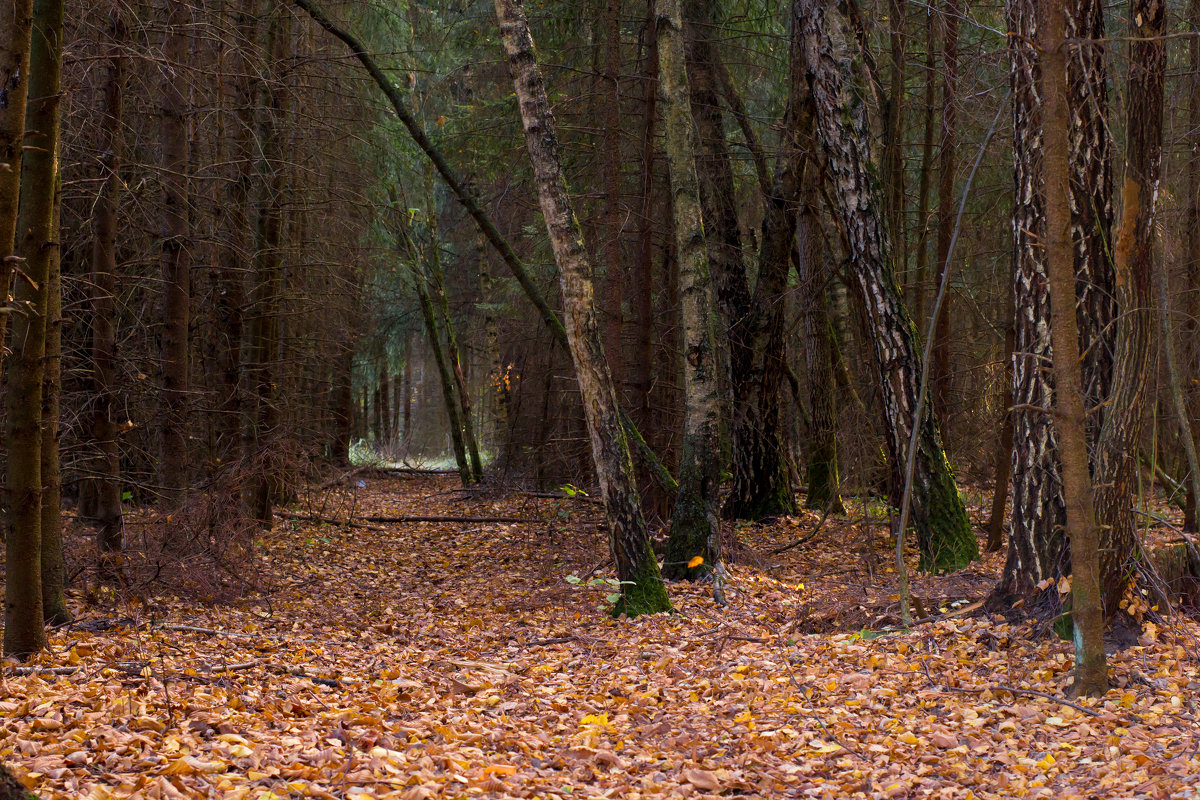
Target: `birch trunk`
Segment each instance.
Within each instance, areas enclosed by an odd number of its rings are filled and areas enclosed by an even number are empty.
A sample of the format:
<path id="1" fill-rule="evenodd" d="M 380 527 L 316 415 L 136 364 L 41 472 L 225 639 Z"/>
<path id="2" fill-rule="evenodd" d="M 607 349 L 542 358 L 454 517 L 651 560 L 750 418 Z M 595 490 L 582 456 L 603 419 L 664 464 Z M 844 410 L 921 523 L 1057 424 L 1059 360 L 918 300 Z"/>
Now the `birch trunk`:
<path id="1" fill-rule="evenodd" d="M 600 341 L 588 255 L 570 203 L 552 113 L 534 53 L 528 24 L 521 0 L 496 0 L 495 7 L 519 105 L 543 214 L 558 267 L 566 318 L 566 331 L 583 401 L 595 467 L 605 505 L 611 547 L 623 593 L 614 612 L 631 616 L 668 610 L 670 605 L 651 546 L 634 484 L 632 462 L 620 418 L 616 395 Z"/>
<path id="2" fill-rule="evenodd" d="M 898 508 L 906 477 L 903 472 L 913 427 L 919 428 L 914 472 L 912 476 L 912 516 L 917 535 L 922 569 L 940 573 L 960 569 L 978 556 L 978 546 L 941 443 L 940 433 L 928 403 L 920 419 L 915 418 L 921 369 L 916 332 L 898 291 L 888 235 L 882 221 L 880 193 L 871 152 L 864 79 L 851 68 L 850 53 L 857 45 L 847 22 L 840 18 L 827 25 L 825 4 L 816 0 L 796 0 L 804 46 L 806 67 L 815 107 L 816 127 L 826 162 L 830 190 L 851 254 L 851 265 L 872 330 L 873 351 L 879 373 L 892 476 L 892 501 Z"/>
<path id="3" fill-rule="evenodd" d="M 720 523 L 717 515 L 720 485 L 720 432 L 721 412 L 714 327 L 713 291 L 701 209 L 699 183 L 696 172 L 696 149 L 690 107 L 680 0 L 656 1 L 660 84 L 668 165 L 671 181 L 674 229 L 679 270 L 680 302 L 683 322 L 685 418 L 678 478 L 679 486 L 667 544 L 664 572 L 667 577 L 697 579 L 715 571 L 720 576 Z M 698 556 L 704 561 L 693 567 L 690 563 Z"/>

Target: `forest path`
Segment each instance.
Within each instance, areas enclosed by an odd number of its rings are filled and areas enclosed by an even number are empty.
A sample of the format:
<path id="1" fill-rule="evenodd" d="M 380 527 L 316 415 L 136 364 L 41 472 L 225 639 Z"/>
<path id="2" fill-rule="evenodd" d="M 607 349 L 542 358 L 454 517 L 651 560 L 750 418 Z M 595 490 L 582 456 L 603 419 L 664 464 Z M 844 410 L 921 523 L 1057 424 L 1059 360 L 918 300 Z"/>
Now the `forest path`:
<path id="1" fill-rule="evenodd" d="M 555 524 L 422 523 L 351 528 L 284 520 L 263 540 L 247 573 L 261 590 L 215 608 L 176 598 L 155 598 L 150 606 L 77 607 L 82 626 L 54 633 L 51 652 L 35 665 L 71 674 L 17 674 L 7 665 L 0 689 L 0 758 L 35 783 L 43 797 L 125 798 L 438 797 L 841 797 L 1191 796 L 1200 771 L 1195 623 L 1178 630 L 1149 629 L 1143 645 L 1113 657 L 1117 687 L 1101 701 L 1062 702 L 1071 664 L 1068 646 L 988 618 L 948 618 L 904 634 L 806 633 L 816 615 L 864 597 L 862 614 L 889 603 L 886 566 L 872 579 L 860 565 L 865 547 L 885 566 L 887 539 L 843 519 L 803 546 L 769 558 L 775 577 L 745 565 L 733 566 L 728 609 L 714 608 L 708 586 L 670 585 L 675 614 L 615 622 L 600 611 L 606 588 L 570 585 L 564 578 L 601 567 L 606 549 L 595 506 L 577 501 L 457 492 L 452 478 L 405 477 L 349 486 L 296 513 L 537 517 Z M 815 516 L 742 529 L 741 539 L 762 555 L 805 534 Z M 995 559 L 968 574 L 917 584 L 932 599 L 989 581 Z"/>

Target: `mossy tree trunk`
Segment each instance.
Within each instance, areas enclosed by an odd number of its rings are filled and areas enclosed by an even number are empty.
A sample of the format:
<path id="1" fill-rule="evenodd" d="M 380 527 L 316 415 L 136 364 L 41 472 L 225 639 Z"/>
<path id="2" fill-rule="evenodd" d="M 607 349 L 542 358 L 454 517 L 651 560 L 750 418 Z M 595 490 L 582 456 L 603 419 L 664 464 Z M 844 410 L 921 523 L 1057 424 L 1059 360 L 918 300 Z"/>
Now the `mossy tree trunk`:
<path id="1" fill-rule="evenodd" d="M 679 269 L 679 287 L 683 326 L 685 415 L 677 493 L 666 551 L 664 570 L 666 577 L 696 579 L 720 568 L 721 555 L 718 510 L 721 463 L 720 431 L 721 415 L 714 326 L 713 291 L 701 209 L 699 184 L 696 172 L 696 147 L 690 110 L 680 0 L 655 0 L 660 84 L 668 165 L 672 194 L 674 233 Z M 691 566 L 697 556 L 704 561 Z"/>
<path id="2" fill-rule="evenodd" d="M 917 333 L 899 294 L 888 234 L 881 213 L 882 207 L 871 142 L 866 78 L 853 55 L 858 46 L 848 20 L 817 0 L 797 0 L 796 9 L 804 43 L 805 65 L 813 97 L 818 138 L 826 160 L 826 173 L 831 196 L 851 254 L 851 267 L 871 327 L 873 351 L 880 379 L 891 470 L 891 500 L 898 508 L 905 481 L 904 465 L 914 426 L 919 430 L 912 486 L 912 518 L 916 530 L 922 569 L 940 573 L 962 568 L 978 556 L 978 546 L 941 443 L 940 433 L 928 403 L 919 419 L 915 417 L 921 370 Z"/>
<path id="3" fill-rule="evenodd" d="M 631 616 L 668 610 L 671 606 L 652 550 L 634 481 L 632 462 L 610 373 L 603 352 L 596 315 L 590 265 L 580 229 L 570 203 L 553 118 L 521 0 L 496 0 L 495 7 L 524 127 L 526 143 L 535 176 L 541 208 L 558 268 L 566 320 L 566 332 L 584 407 L 594 463 L 605 506 L 612 551 L 623 594 L 614 612 Z"/>

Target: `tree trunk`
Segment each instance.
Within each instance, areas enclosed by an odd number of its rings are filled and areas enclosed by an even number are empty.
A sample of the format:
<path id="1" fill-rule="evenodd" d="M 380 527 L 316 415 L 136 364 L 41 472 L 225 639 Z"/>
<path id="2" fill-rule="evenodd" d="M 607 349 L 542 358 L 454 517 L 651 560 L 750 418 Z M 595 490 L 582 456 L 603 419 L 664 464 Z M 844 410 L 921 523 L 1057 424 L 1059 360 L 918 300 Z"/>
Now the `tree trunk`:
<path id="1" fill-rule="evenodd" d="M 1041 85 L 1044 151 L 1041 168 L 1045 194 L 1045 258 L 1052 312 L 1053 367 L 1055 382 L 1055 426 L 1061 449 L 1063 492 L 1066 520 L 1073 546 L 1072 615 L 1075 627 L 1076 658 L 1074 692 L 1080 695 L 1101 695 L 1107 689 L 1107 668 L 1103 643 L 1104 620 L 1099 575 L 1099 527 L 1094 509 L 1088 459 L 1079 341 L 1075 313 L 1075 272 L 1071 238 L 1069 137 L 1066 54 L 1066 11 L 1052 0 L 1044 0 L 1038 21 L 1037 41 L 1041 54 Z"/>
<path id="2" fill-rule="evenodd" d="M 21 172 L 23 179 L 17 229 L 23 233 L 17 249 L 28 279 L 17 282 L 15 302 L 25 313 L 15 315 L 7 390 L 6 440 L 7 448 L 7 512 L 4 656 L 23 658 L 45 648 L 42 582 L 42 419 L 43 381 L 53 267 L 59 245 L 54 234 L 54 209 L 58 176 L 58 150 L 60 118 L 63 16 L 63 0 L 35 0 L 29 62 L 29 82 Z"/>
<path id="3" fill-rule="evenodd" d="M 1113 179 L 1105 45 L 1102 0 L 1071 0 L 1067 4 L 1067 38 L 1095 40 L 1097 44 L 1068 47 L 1067 78 L 1069 89 L 1071 160 L 1071 238 L 1074 248 L 1077 303 L 1077 324 L 1080 335 L 1089 445 L 1094 449 L 1108 408 L 1113 371 L 1118 309 L 1111 243 Z"/>
<path id="4" fill-rule="evenodd" d="M 691 117 L 680 0 L 658 0 L 656 7 L 660 82 L 668 166 L 671 178 L 674 230 L 680 275 L 680 301 L 685 351 L 684 364 L 685 415 L 677 493 L 664 562 L 664 575 L 674 578 L 696 579 L 720 570 L 721 554 L 718 509 L 721 466 L 720 428 L 721 416 L 713 311 L 713 289 L 706 246 L 697 174 L 695 137 Z M 692 566 L 697 555 L 704 561 Z"/>
<path id="5" fill-rule="evenodd" d="M 1185 394 L 1193 441 L 1200 442 L 1200 150 L 1193 148 L 1185 170 L 1184 226 L 1186 247 L 1185 258 L 1185 282 L 1183 322 L 1179 327 L 1184 336 L 1185 363 L 1190 364 L 1190 369 L 1184 370 Z M 1200 0 L 1192 0 L 1189 14 L 1192 37 L 1189 41 L 1189 72 L 1188 131 L 1200 130 Z M 1189 488 L 1185 508 L 1185 531 L 1193 533 L 1200 529 L 1200 500 L 1195 489 Z M 1190 487 L 1199 476 L 1194 476 Z"/>
<path id="6" fill-rule="evenodd" d="M 717 279 L 718 295 L 726 298 L 722 306 L 730 333 L 734 396 L 732 422 L 732 487 L 721 513 L 729 519 L 752 519 L 796 513 L 796 501 L 784 437 L 780 428 L 780 391 L 785 370 L 784 301 L 800 197 L 801 179 L 806 151 L 801 141 L 811 135 L 811 119 L 802 72 L 799 38 L 794 30 L 789 55 L 789 97 L 783 127 L 788 133 L 781 142 L 770 193 L 766 199 L 758 266 L 758 279 L 748 306 L 741 308 L 744 278 L 732 273 Z M 730 179 L 727 202 L 735 197 Z M 722 194 L 726 190 L 718 183 L 713 190 Z M 730 221 L 736 231 L 736 212 Z M 735 268 L 744 263 L 740 261 L 728 265 Z"/>
<path id="7" fill-rule="evenodd" d="M 1012 306 L 1010 293 L 1009 322 L 1005 335 L 1004 366 L 1005 389 L 1001 405 L 1001 433 L 995 449 L 994 486 L 992 502 L 988 524 L 987 553 L 998 552 L 1004 547 L 1005 514 L 1009 490 L 1014 439 L 1012 366 L 1015 349 L 1015 328 L 1011 322 L 1016 312 Z"/>
<path id="8" fill-rule="evenodd" d="M 802 320 L 811 417 L 809 429 L 807 474 L 808 490 L 805 506 L 810 509 L 833 513 L 844 513 L 840 490 L 837 435 L 836 386 L 833 365 L 833 338 L 827 303 L 828 286 L 831 278 L 830 262 L 824 250 L 814 192 L 807 192 L 806 202 L 800 214 L 797 231 L 798 261 L 798 281 L 801 293 Z"/>
<path id="9" fill-rule="evenodd" d="M 256 132 L 261 154 L 257 177 L 260 192 L 257 201 L 253 256 L 254 282 L 250 297 L 250 312 L 247 347 L 251 360 L 247 373 L 251 409 L 245 449 L 251 465 L 248 492 L 250 513 L 260 527 L 268 529 L 273 525 L 273 504 L 276 484 L 270 451 L 277 445 L 280 424 L 281 312 L 283 281 L 282 247 L 283 241 L 284 163 L 285 159 L 283 135 L 279 129 L 286 110 L 287 90 L 277 75 L 282 62 L 290 53 L 290 36 L 285 33 L 283 15 L 277 12 L 268 24 L 266 41 L 261 51 L 267 64 L 261 89 L 260 117 Z"/>
<path id="10" fill-rule="evenodd" d="M 668 610 L 670 605 L 651 546 L 634 483 L 632 462 L 620 420 L 616 396 L 602 349 L 593 301 L 591 271 L 578 225 L 569 200 L 552 113 L 534 53 L 528 25 L 521 0 L 496 0 L 496 10 L 520 109 L 544 219 L 559 270 L 560 283 L 567 319 L 568 340 L 583 401 L 595 467 L 605 505 L 611 547 L 623 593 L 614 611 L 632 616 Z"/>
<path id="11" fill-rule="evenodd" d="M 249 206 L 255 169 L 254 147 L 256 94 L 253 75 L 258 74 L 259 66 L 246 52 L 258 39 L 257 0 L 239 0 L 233 15 L 234 28 L 239 38 L 227 51 L 232 78 L 222 99 L 234 115 L 230 174 L 223 187 L 223 201 L 218 204 L 218 220 L 223 236 L 217 257 L 215 325 L 218 394 L 217 458 L 224 462 L 236 460 L 242 446 L 243 426 L 250 424 L 249 376 L 244 374 L 246 327 L 246 254 L 250 251 Z"/>
<path id="12" fill-rule="evenodd" d="M 844 19 L 826 27 L 826 7 L 817 0 L 796 0 L 805 46 L 805 60 L 815 107 L 816 125 L 836 210 L 848 241 L 851 264 L 872 330 L 873 351 L 879 373 L 892 476 L 891 489 L 893 504 L 899 507 L 905 481 L 904 466 L 913 428 L 919 428 L 914 472 L 912 476 L 912 507 L 923 570 L 942 572 L 960 569 L 978 556 L 978 546 L 942 446 L 937 424 L 927 403 L 920 418 L 915 418 L 921 370 L 916 331 L 899 295 L 887 232 L 883 226 L 878 183 L 874 178 L 863 79 L 852 71 L 847 48 L 857 47 Z"/>
<path id="13" fill-rule="evenodd" d="M 475 430 L 470 392 L 463 372 L 461 354 L 445 290 L 444 274 L 441 264 L 441 247 L 436 208 L 434 206 L 433 175 L 428 171 L 426 188 L 431 207 L 428 213 L 427 224 L 429 229 L 430 245 L 425 263 L 427 267 L 427 288 L 431 295 L 438 320 L 438 329 L 444 336 L 444 354 L 454 382 L 454 398 L 458 405 L 458 423 L 461 427 L 460 436 L 466 449 L 469 471 L 464 485 L 479 482 L 482 478 L 482 465 Z"/>
<path id="14" fill-rule="evenodd" d="M 119 566 L 117 554 L 125 548 L 118 439 L 120 426 L 116 418 L 116 287 L 117 263 L 116 252 L 122 164 L 125 148 L 123 128 L 124 50 L 127 34 L 121 4 L 113 3 L 109 13 L 109 50 L 100 146 L 103 182 L 93 210 L 91 357 L 92 403 L 91 432 L 98 454 L 95 463 L 95 518 L 97 525 L 98 573 L 102 581 L 115 581 Z"/>
<path id="15" fill-rule="evenodd" d="M 12 0 L 8 12 L 0 14 L 0 98 L 0 157 L 0 237 L 0 300 L 8 301 L 14 263 L 18 211 L 21 183 L 22 148 L 26 129 L 25 120 L 29 73 L 33 0 Z M 3 354 L 9 314 L 0 314 L 0 362 Z"/>
<path id="16" fill-rule="evenodd" d="M 602 89 L 602 101 L 604 120 L 602 147 L 602 190 L 604 194 L 602 248 L 604 267 L 604 344 L 614 382 L 619 390 L 625 374 L 622 339 L 624 266 L 622 260 L 621 162 L 620 19 L 622 0 L 604 0 L 601 30 L 603 53 L 603 74 L 598 84 Z"/>
<path id="17" fill-rule="evenodd" d="M 1015 339 L 1012 373 L 1013 426 L 1011 531 L 1005 568 L 990 602 L 1000 609 L 1023 597 L 1029 610 L 1041 594 L 1049 613 L 1057 613 L 1057 590 L 1043 592 L 1036 587 L 1071 572 L 1063 530 L 1064 512 L 1057 436 L 1049 410 L 1053 401 L 1049 299 L 1045 259 L 1045 201 L 1042 177 L 1042 100 L 1039 59 L 1034 43 L 1038 29 L 1034 0 L 1008 0 L 1006 13 L 1008 18 L 1010 71 L 1013 102 L 1013 155 L 1015 192 L 1013 216 L 1014 329 Z"/>
<path id="18" fill-rule="evenodd" d="M 944 276 L 949 268 L 948 260 L 955 227 L 955 180 L 957 144 L 958 18 L 962 14 L 957 0 L 946 0 L 943 16 L 943 44 L 941 142 L 939 152 L 939 171 L 938 224 L 936 244 L 937 272 L 936 286 L 940 286 Z M 933 410 L 943 432 L 948 432 L 948 402 L 951 390 L 950 346 L 950 310 L 953 293 L 948 291 L 935 324 L 930 370 L 930 391 Z"/>
<path id="19" fill-rule="evenodd" d="M 1138 454 L 1147 395 L 1151 352 L 1154 347 L 1153 285 L 1156 213 L 1161 164 L 1165 70 L 1164 34 L 1165 0 L 1131 0 L 1130 18 L 1133 23 L 1129 78 L 1126 92 L 1128 125 L 1125 178 L 1122 193 L 1122 218 L 1115 249 L 1114 267 L 1122 312 L 1118 327 L 1112 386 L 1095 458 L 1095 504 L 1102 526 L 1100 556 L 1105 614 L 1113 617 L 1134 578 L 1138 549 L 1134 511 L 1138 490 Z"/>
<path id="20" fill-rule="evenodd" d="M 189 162 L 188 100 L 182 92 L 187 83 L 177 73 L 189 60 L 189 27 L 191 6 L 174 0 L 162 0 L 162 16 L 164 31 L 160 120 L 161 151 L 162 219 L 161 263 L 163 291 L 162 304 L 159 477 L 164 505 L 172 508 L 182 503 L 189 483 L 188 433 L 189 387 L 190 245 L 188 181 L 187 173 Z"/>
<path id="21" fill-rule="evenodd" d="M 906 265 L 904 225 L 905 215 L 905 164 L 904 160 L 907 60 L 906 13 L 904 0 L 888 0 L 888 32 L 891 68 L 885 108 L 882 145 L 883 149 L 881 169 L 884 183 L 884 196 L 888 225 L 891 232 L 899 264 Z"/>
<path id="22" fill-rule="evenodd" d="M 61 183 L 56 174 L 50 241 L 55 244 L 48 250 L 50 255 L 45 354 L 43 365 L 40 448 L 42 488 L 41 505 L 41 583 L 43 614 L 46 624 L 61 625 L 71 621 L 72 616 L 67 608 L 64 594 L 66 577 L 62 533 L 62 480 L 60 458 L 60 414 L 62 363 L 62 291 L 60 231 Z"/>
<path id="23" fill-rule="evenodd" d="M 482 236 L 478 236 L 476 250 L 480 289 L 484 318 L 485 346 L 489 367 L 487 379 L 487 411 L 490 422 L 487 446 L 492 451 L 492 462 L 503 470 L 508 443 L 510 388 L 510 374 L 503 360 L 500 345 L 500 335 L 495 303 L 495 281 L 491 273 L 486 241 Z"/>
<path id="24" fill-rule="evenodd" d="M 934 9 L 928 8 L 927 16 L 926 55 L 924 69 L 926 80 L 925 88 L 922 151 L 920 173 L 918 184 L 917 220 L 918 230 L 916 248 L 915 276 L 912 280 L 910 307 L 918 329 L 924 329 L 926 317 L 925 306 L 925 291 L 927 279 L 929 250 L 928 242 L 931 214 L 929 199 L 935 137 L 935 108 L 936 84 L 935 79 L 937 32 Z"/>

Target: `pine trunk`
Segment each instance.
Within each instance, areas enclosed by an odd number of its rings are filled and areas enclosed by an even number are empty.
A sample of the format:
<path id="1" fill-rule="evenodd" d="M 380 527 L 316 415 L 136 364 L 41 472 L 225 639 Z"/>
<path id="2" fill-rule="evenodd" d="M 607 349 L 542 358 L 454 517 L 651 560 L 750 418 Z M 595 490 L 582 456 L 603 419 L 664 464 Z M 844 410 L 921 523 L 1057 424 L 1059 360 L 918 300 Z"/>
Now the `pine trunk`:
<path id="1" fill-rule="evenodd" d="M 837 434 L 836 387 L 833 364 L 833 338 L 827 303 L 828 285 L 832 277 L 829 260 L 824 250 L 815 196 L 810 192 L 799 218 L 797 231 L 798 259 L 798 281 L 801 293 L 802 319 L 811 416 L 809 429 L 807 473 L 808 489 L 805 506 L 823 512 L 844 513 L 840 490 Z"/>
<path id="2" fill-rule="evenodd" d="M 23 659 L 45 647 L 42 582 L 42 517 L 43 483 L 42 464 L 43 382 L 52 286 L 51 275 L 59 246 L 54 231 L 54 207 L 57 193 L 63 18 L 63 0 L 35 0 L 29 62 L 29 81 L 21 171 L 23 177 L 17 228 L 23 234 L 17 248 L 27 280 L 18 281 L 14 301 L 26 312 L 15 316 L 7 382 L 6 442 L 7 446 L 7 511 L 4 655 Z"/>
<path id="3" fill-rule="evenodd" d="M 1099 527 L 1093 503 L 1092 485 L 1089 466 L 1079 339 L 1074 311 L 1076 273 L 1071 239 L 1069 122 L 1066 77 L 1066 12 L 1052 0 L 1045 0 L 1038 23 L 1037 42 L 1042 58 L 1040 81 L 1043 106 L 1043 155 L 1041 171 L 1045 194 L 1045 261 L 1052 312 L 1053 368 L 1056 388 L 1054 425 L 1060 444 L 1065 515 L 1073 546 L 1072 609 L 1076 657 L 1074 691 L 1081 695 L 1102 695 L 1107 687 L 1107 668 L 1103 643 L 1104 618 L 1099 577 Z"/>
<path id="4" fill-rule="evenodd" d="M 605 505 L 612 551 L 623 593 L 614 611 L 632 616 L 669 610 L 670 605 L 651 546 L 633 478 L 632 462 L 619 414 L 616 395 L 602 349 L 596 316 L 590 266 L 580 230 L 570 203 L 550 106 L 534 54 L 528 24 L 521 0 L 496 0 L 495 6 L 520 109 L 541 206 L 557 264 L 566 316 L 566 330 L 584 407 L 594 463 Z"/>
<path id="5" fill-rule="evenodd" d="M 48 624 L 61 625 L 70 622 L 72 617 L 67 607 L 64 594 L 66 577 L 62 533 L 62 479 L 60 459 L 60 430 L 62 359 L 62 289 L 60 235 L 61 184 L 56 175 L 50 241 L 55 244 L 48 250 L 50 254 L 45 355 L 43 362 L 42 420 L 40 437 L 42 490 L 41 503 L 41 589 L 44 621 Z"/>
<path id="6" fill-rule="evenodd" d="M 189 374 L 190 256 L 188 178 L 189 155 L 188 102 L 182 91 L 187 84 L 177 73 L 189 62 L 189 38 L 190 6 L 173 0 L 162 0 L 162 17 L 164 32 L 160 114 L 162 205 L 162 235 L 161 248 L 162 306 L 160 416 L 158 422 L 160 433 L 159 481 L 165 506 L 174 507 L 182 503 L 189 483 L 188 432 L 189 400 Z"/>
<path id="7" fill-rule="evenodd" d="M 121 171 L 125 148 L 123 129 L 124 53 L 127 32 L 121 6 L 115 2 L 110 11 L 110 42 L 100 146 L 103 180 L 93 210 L 91 357 L 92 404 L 91 433 L 98 452 L 94 467 L 95 504 L 94 515 L 97 525 L 98 572 L 102 580 L 114 582 L 119 566 L 117 553 L 124 549 L 125 542 L 121 498 L 121 478 L 118 440 L 120 426 L 117 420 L 116 326 L 117 246 L 118 217 L 122 184 Z"/>
<path id="8" fill-rule="evenodd" d="M 1096 509 L 1102 524 L 1100 556 L 1104 605 L 1108 617 L 1117 614 L 1122 599 L 1135 579 L 1138 551 L 1134 510 L 1138 497 L 1138 462 L 1152 351 L 1155 347 L 1153 287 L 1156 211 L 1161 165 L 1165 68 L 1164 42 L 1165 0 L 1131 0 L 1130 17 L 1133 24 L 1126 118 L 1128 122 L 1125 177 L 1122 195 L 1122 218 L 1115 249 L 1114 267 L 1122 312 L 1118 325 L 1112 387 L 1095 455 Z"/>
<path id="9" fill-rule="evenodd" d="M 978 556 L 978 546 L 941 443 L 938 427 L 928 403 L 919 419 L 915 417 L 921 370 L 916 331 L 899 294 L 887 232 L 882 223 L 880 192 L 870 149 L 871 138 L 863 77 L 851 69 L 850 53 L 858 46 L 844 18 L 826 26 L 826 6 L 816 0 L 796 0 L 805 48 L 805 61 L 814 102 L 817 132 L 826 161 L 827 181 L 851 253 L 851 266 L 871 328 L 873 350 L 879 375 L 891 469 L 891 492 L 893 504 L 899 507 L 905 481 L 904 466 L 914 426 L 919 430 L 912 486 L 912 517 L 917 535 L 922 569 L 942 573 L 962 568 Z"/>
<path id="10" fill-rule="evenodd" d="M 11 0 L 7 13 L 0 14 L 0 98 L 0 156 L 0 261 L 0 299 L 5 300 L 9 297 L 16 249 L 16 235 L 21 182 L 22 149 L 26 127 L 25 122 L 30 56 L 33 0 Z M 0 357 L 3 353 L 9 314 L 0 314 Z"/>
<path id="11" fill-rule="evenodd" d="M 721 414 L 714 329 L 713 292 L 696 169 L 696 147 L 690 108 L 680 0 L 658 0 L 656 7 L 660 83 L 668 165 L 671 181 L 675 240 L 680 272 L 680 301 L 685 351 L 684 364 L 685 413 L 678 490 L 667 546 L 663 573 L 668 577 L 697 579 L 721 568 L 720 523 L 717 514 L 720 486 L 720 430 Z M 704 560 L 692 567 L 696 556 Z"/>
<path id="12" fill-rule="evenodd" d="M 939 152 L 938 226 L 936 238 L 937 280 L 935 287 L 940 286 L 950 266 L 948 262 L 955 224 L 955 181 L 957 149 L 958 20 L 961 13 L 957 0 L 947 0 L 943 16 L 941 137 Z M 935 414 L 943 431 L 948 431 L 948 402 L 952 391 L 950 357 L 952 291 L 947 293 L 935 323 L 930 370 L 930 398 Z"/>
<path id="13" fill-rule="evenodd" d="M 1179 328 L 1184 334 L 1185 363 L 1190 364 L 1190 369 L 1184 369 L 1185 395 L 1193 441 L 1200 443 L 1200 150 L 1193 148 L 1185 170 L 1185 214 L 1184 219 L 1186 250 L 1185 259 L 1185 284 L 1187 289 L 1183 294 L 1184 314 Z M 1188 109 L 1188 131 L 1200 130 L 1200 0 L 1192 0 L 1189 14 L 1192 37 L 1189 42 L 1190 82 Z M 1200 530 L 1200 498 L 1193 487 L 1200 476 L 1194 476 L 1190 482 L 1186 501 L 1184 527 L 1187 532 L 1194 533 Z"/>
<path id="14" fill-rule="evenodd" d="M 283 253 L 284 151 L 283 136 L 279 129 L 286 110 L 286 91 L 275 71 L 289 52 L 290 38 L 283 32 L 284 22 L 282 15 L 276 15 L 269 23 L 265 46 L 261 49 L 267 65 L 261 93 L 261 108 L 257 136 L 261 150 L 257 179 L 259 190 L 255 212 L 255 237 L 247 348 L 252 361 L 246 370 L 252 411 L 249 417 L 249 430 L 244 432 L 246 453 L 252 466 L 248 489 L 249 511 L 260 527 L 268 529 L 273 525 L 273 506 L 276 483 L 272 457 L 280 426 L 279 372 L 281 364 L 281 324 L 283 280 Z"/>

